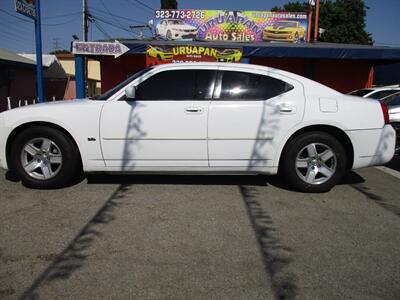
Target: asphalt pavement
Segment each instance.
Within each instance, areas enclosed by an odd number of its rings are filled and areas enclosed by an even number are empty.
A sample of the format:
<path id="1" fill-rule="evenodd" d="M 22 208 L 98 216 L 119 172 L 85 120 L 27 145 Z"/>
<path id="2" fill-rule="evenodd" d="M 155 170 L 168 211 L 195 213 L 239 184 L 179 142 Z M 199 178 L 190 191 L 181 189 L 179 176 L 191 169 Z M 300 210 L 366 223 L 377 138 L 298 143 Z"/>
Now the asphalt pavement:
<path id="1" fill-rule="evenodd" d="M 364 299 L 400 299 L 400 179 L 373 167 L 349 175 L 343 183 L 328 193 L 320 194 L 297 193 L 287 188 L 284 181 L 275 177 L 253 176 L 93 176 L 73 186 L 58 190 L 29 190 L 19 183 L 6 180 L 4 171 L 0 173 L 0 298 L 9 299 Z"/>

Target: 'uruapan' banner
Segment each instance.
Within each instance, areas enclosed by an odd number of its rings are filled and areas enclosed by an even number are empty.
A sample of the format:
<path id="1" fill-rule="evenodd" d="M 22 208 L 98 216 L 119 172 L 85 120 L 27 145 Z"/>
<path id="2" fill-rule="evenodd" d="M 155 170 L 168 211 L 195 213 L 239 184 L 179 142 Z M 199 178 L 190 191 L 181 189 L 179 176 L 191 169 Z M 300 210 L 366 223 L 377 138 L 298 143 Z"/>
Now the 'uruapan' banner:
<path id="1" fill-rule="evenodd" d="M 306 42 L 307 38 L 308 22 L 308 13 L 271 12 L 267 11 L 235 11 L 213 10 L 156 10 L 154 24 L 156 37 L 168 40 L 190 40 L 213 41 L 254 42 L 268 41 Z"/>
<path id="2" fill-rule="evenodd" d="M 160 64 L 169 63 L 198 62 L 241 62 L 242 56 L 242 49 L 234 48 L 233 49 L 209 47 L 205 46 L 195 46 L 189 45 L 185 46 L 171 45 L 148 45 L 146 52 L 146 65 L 149 66 Z"/>

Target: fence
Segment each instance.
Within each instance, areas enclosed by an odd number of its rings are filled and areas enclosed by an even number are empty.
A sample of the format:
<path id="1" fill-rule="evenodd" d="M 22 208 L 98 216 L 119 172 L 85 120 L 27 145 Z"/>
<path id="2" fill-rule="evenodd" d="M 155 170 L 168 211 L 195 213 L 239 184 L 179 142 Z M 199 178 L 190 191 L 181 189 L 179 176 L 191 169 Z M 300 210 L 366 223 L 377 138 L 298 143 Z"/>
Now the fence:
<path id="1" fill-rule="evenodd" d="M 30 105 L 32 105 L 38 103 L 38 99 L 12 99 L 11 97 L 7 97 L 7 100 L 5 108 L 3 104 L 2 106 L 1 104 L 0 111 L 13 109 L 14 108 Z M 59 101 L 59 99 L 56 99 L 54 95 L 49 101 Z"/>

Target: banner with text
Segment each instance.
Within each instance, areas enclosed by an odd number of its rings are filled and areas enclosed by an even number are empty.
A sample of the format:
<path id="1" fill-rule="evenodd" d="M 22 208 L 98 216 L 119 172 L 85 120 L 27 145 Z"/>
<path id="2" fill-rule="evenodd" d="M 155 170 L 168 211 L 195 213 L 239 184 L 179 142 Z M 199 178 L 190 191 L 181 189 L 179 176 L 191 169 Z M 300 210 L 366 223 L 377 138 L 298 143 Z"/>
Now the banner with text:
<path id="1" fill-rule="evenodd" d="M 308 22 L 308 13 L 271 12 L 267 11 L 235 11 L 213 10 L 156 10 L 154 23 L 156 38 L 171 40 L 190 40 L 213 41 L 251 42 L 272 41 L 281 41 L 297 43 L 306 42 L 307 38 Z"/>
<path id="2" fill-rule="evenodd" d="M 189 45 L 185 46 L 169 45 L 148 45 L 146 51 L 146 65 L 149 66 L 160 64 L 171 63 L 196 62 L 241 62 L 242 56 L 242 49 L 236 48 L 219 48 L 203 46 L 193 46 Z"/>

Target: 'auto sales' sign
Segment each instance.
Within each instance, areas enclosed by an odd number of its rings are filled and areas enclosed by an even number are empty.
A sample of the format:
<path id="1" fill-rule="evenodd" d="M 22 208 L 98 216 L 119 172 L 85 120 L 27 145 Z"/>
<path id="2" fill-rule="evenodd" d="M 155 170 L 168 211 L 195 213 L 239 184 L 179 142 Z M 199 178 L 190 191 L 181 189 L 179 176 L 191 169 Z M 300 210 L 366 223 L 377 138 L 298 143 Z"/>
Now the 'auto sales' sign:
<path id="1" fill-rule="evenodd" d="M 190 40 L 213 41 L 251 42 L 272 41 L 282 41 L 298 43 L 307 41 L 308 17 L 307 13 L 276 12 L 264 11 L 235 11 L 213 10 L 155 10 L 155 18 L 153 21 L 156 38 L 171 40 Z"/>
<path id="2" fill-rule="evenodd" d="M 17 12 L 33 19 L 36 19 L 36 1 L 34 0 L 15 0 L 15 8 L 16 12 Z"/>

